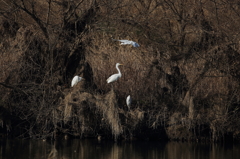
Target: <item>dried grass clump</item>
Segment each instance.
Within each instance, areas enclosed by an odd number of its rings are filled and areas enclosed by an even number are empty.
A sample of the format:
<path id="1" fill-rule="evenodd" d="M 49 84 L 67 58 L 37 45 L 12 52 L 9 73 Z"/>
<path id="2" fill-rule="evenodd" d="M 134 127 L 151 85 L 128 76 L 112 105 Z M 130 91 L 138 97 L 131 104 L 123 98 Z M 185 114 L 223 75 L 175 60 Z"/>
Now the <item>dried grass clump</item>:
<path id="1" fill-rule="evenodd" d="M 126 123 L 128 127 L 128 129 L 133 130 L 135 130 L 137 125 L 143 121 L 144 119 L 144 115 L 146 112 L 138 108 L 136 109 L 130 110 L 130 111 L 126 113 L 126 121 L 127 119 Z"/>
<path id="2" fill-rule="evenodd" d="M 35 30 L 30 26 L 31 27 L 22 28 L 24 27 L 17 29 L 19 30 L 15 30 L 16 34 L 14 37 L 9 36 L 8 38 L 3 38 L 5 39 L 0 42 L 0 46 L 2 46 L 1 55 L 3 58 L 0 59 L 1 71 L 0 81 L 4 81 L 7 80 L 6 83 L 14 83 L 19 81 L 19 76 L 17 76 L 19 71 L 20 71 L 21 66 L 19 66 L 20 63 L 25 52 L 29 47 L 30 44 L 32 40 L 32 32 Z M 8 21 L 5 22 L 8 23 Z M 4 29 L 3 32 L 5 32 Z"/>
<path id="3" fill-rule="evenodd" d="M 73 94 L 69 93 L 66 97 L 65 95 L 64 105 L 63 116 L 64 123 L 66 123 L 71 119 L 69 118 L 73 115 L 71 114 L 72 112 L 72 104 L 69 103 L 72 102 L 71 95 Z"/>
<path id="4" fill-rule="evenodd" d="M 123 130 L 120 118 L 119 117 L 119 108 L 117 102 L 116 95 L 113 89 L 110 92 L 105 95 L 105 97 L 101 98 L 98 97 L 96 103 L 97 108 L 102 115 L 104 122 L 107 122 L 109 125 L 111 129 L 112 133 L 113 136 L 114 134 L 115 140 L 123 131 Z"/>
<path id="5" fill-rule="evenodd" d="M 175 113 L 173 113 L 169 118 L 168 123 L 167 121 L 168 127 L 166 129 L 166 133 L 169 138 L 174 139 L 179 139 L 190 140 L 194 138 L 194 133 L 190 131 L 193 128 L 192 125 L 191 121 L 185 118 L 181 113 L 177 112 Z"/>
<path id="6" fill-rule="evenodd" d="M 95 98 L 92 94 L 85 92 L 82 91 L 85 86 L 84 85 L 84 80 L 82 80 L 76 85 L 70 89 L 69 88 L 68 92 L 65 92 L 64 101 L 63 99 L 59 106 L 59 109 L 62 114 L 62 119 L 65 125 L 72 125 L 78 131 L 79 128 L 81 136 L 84 132 L 88 131 L 89 127 L 88 123 L 92 121 L 89 121 L 89 117 L 86 113 L 95 106 Z M 78 128 L 79 124 L 81 126 Z"/>
<path id="7" fill-rule="evenodd" d="M 74 88 L 72 88 L 70 92 L 65 97 L 64 101 L 62 102 L 63 120 L 65 124 L 70 123 L 68 122 L 73 122 L 74 118 L 77 117 L 77 119 L 81 126 L 81 133 L 84 133 L 92 124 L 89 122 L 99 122 L 99 124 L 104 125 L 103 129 L 107 129 L 110 125 L 111 132 L 112 130 L 112 135 L 114 135 L 115 139 L 123 132 L 123 130 L 119 116 L 119 108 L 117 102 L 116 96 L 113 90 L 110 91 L 110 92 L 103 96 L 104 95 L 93 95 L 89 93 L 85 92 L 81 92 L 79 89 L 79 85 L 78 85 Z M 99 130 L 92 130 L 93 132 Z M 89 115 L 93 115 L 94 116 L 89 116 Z"/>

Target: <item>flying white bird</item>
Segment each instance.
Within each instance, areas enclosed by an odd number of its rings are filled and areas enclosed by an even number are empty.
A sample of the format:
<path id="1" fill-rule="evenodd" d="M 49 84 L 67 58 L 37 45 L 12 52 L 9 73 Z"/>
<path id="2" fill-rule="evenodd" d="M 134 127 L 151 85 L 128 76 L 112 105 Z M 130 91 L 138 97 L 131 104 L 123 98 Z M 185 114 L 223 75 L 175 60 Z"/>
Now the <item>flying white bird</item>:
<path id="1" fill-rule="evenodd" d="M 78 82 L 80 82 L 83 78 L 76 75 L 72 80 L 71 85 L 71 87 L 75 86 Z"/>
<path id="2" fill-rule="evenodd" d="M 123 65 L 119 63 L 116 64 L 116 70 L 117 68 L 118 72 L 119 73 L 111 75 L 107 80 L 107 83 L 110 83 L 118 80 L 122 75 L 119 68 L 118 69 L 119 65 Z"/>
<path id="3" fill-rule="evenodd" d="M 112 39 L 115 41 L 119 41 L 122 43 L 119 45 L 132 45 L 134 47 L 139 47 L 140 45 L 136 42 L 128 40 L 122 40 Z"/>
<path id="4" fill-rule="evenodd" d="M 132 101 L 132 99 L 129 94 L 126 99 L 126 103 L 128 107 L 129 111 L 130 109 L 131 103 Z"/>

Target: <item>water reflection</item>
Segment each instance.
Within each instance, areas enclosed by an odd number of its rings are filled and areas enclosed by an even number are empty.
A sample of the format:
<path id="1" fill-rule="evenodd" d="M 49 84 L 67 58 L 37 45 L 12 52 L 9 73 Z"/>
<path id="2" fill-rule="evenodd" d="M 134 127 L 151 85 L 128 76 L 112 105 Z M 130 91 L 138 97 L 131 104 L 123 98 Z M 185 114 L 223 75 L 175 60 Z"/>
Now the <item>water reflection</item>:
<path id="1" fill-rule="evenodd" d="M 116 143 L 109 141 L 101 141 L 85 139 L 83 140 L 75 139 L 51 141 L 33 140 L 0 140 L 0 158 L 5 159 L 63 159 L 131 159 L 144 159 L 148 158 L 155 159 L 224 159 L 228 158 L 235 159 L 240 159 L 240 144 L 211 144 L 189 143 L 184 143 L 170 142 L 166 143 L 158 142 L 143 141 L 127 142 L 120 142 Z"/>

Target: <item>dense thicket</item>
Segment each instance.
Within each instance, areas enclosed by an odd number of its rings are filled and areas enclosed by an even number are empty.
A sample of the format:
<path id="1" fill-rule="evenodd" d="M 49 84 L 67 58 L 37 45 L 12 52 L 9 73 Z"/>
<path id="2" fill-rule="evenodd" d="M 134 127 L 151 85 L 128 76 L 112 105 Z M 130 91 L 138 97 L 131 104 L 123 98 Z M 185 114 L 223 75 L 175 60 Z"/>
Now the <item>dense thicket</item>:
<path id="1" fill-rule="evenodd" d="M 68 134 L 81 137 L 107 137 L 131 139 L 135 137 L 145 139 L 153 138 L 162 139 L 204 140 L 239 139 L 240 135 L 240 96 L 240 54 L 239 35 L 240 15 L 239 2 L 235 0 L 215 0 L 211 1 L 195 0 L 123 0 L 119 1 L 103 0 L 40 0 L 6 0 L 0 2 L 0 38 L 1 56 L 0 63 L 1 67 L 0 80 L 0 133 L 19 137 L 42 138 L 54 138 L 62 134 Z M 111 85 L 106 83 L 106 79 L 112 74 L 116 72 L 115 66 L 117 62 L 122 63 L 121 71 L 123 75 L 119 80 Z M 123 46 L 111 38 L 133 40 L 139 43 L 141 47 Z M 76 75 L 80 75 L 85 79 L 74 87 L 70 87 L 71 80 Z M 129 111 L 126 105 L 125 99 L 130 94 L 134 100 Z"/>

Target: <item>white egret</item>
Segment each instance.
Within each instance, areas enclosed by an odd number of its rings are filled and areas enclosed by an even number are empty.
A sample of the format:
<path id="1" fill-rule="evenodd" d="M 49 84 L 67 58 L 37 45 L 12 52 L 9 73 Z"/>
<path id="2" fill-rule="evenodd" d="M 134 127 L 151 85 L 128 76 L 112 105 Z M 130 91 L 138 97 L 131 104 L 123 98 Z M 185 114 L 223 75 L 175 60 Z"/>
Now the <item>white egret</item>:
<path id="1" fill-rule="evenodd" d="M 132 99 L 130 95 L 128 95 L 126 99 L 126 103 L 128 107 L 129 111 L 130 110 L 131 102 L 132 104 Z"/>
<path id="2" fill-rule="evenodd" d="M 118 67 L 123 64 L 117 63 L 116 66 L 117 71 L 118 69 L 118 73 L 116 74 L 111 75 L 107 80 L 107 83 L 110 83 L 118 80 L 122 75 L 119 68 Z"/>
<path id="3" fill-rule="evenodd" d="M 75 86 L 78 82 L 80 82 L 83 78 L 76 75 L 72 80 L 71 85 L 71 87 Z"/>
<path id="4" fill-rule="evenodd" d="M 140 45 L 136 42 L 128 40 L 122 40 L 112 39 L 115 41 L 119 41 L 122 43 L 119 45 L 132 45 L 134 47 L 139 47 Z"/>

